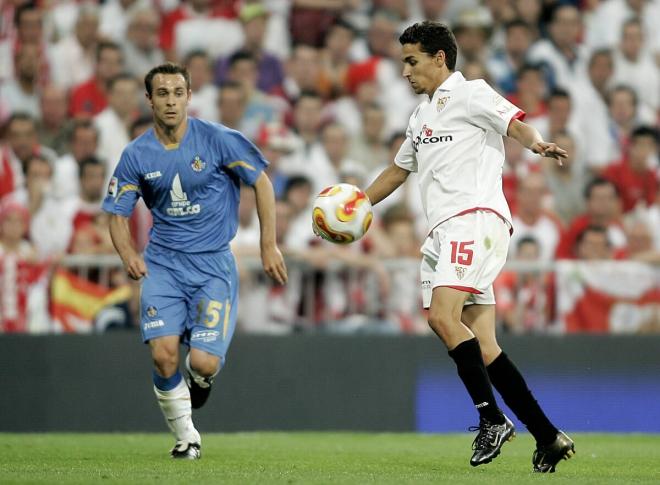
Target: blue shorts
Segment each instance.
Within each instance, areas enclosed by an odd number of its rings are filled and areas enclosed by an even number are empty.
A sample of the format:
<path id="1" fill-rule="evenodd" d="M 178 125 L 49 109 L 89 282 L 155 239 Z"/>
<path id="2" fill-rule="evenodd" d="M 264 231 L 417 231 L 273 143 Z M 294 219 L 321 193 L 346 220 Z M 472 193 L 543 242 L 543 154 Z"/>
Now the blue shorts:
<path id="1" fill-rule="evenodd" d="M 148 274 L 143 280 L 141 290 L 141 330 L 144 343 L 161 336 L 178 335 L 183 343 L 192 348 L 196 348 L 220 357 L 222 363 L 234 333 L 236 324 L 239 282 L 235 259 L 230 250 L 215 252 L 189 254 L 150 244 L 145 252 L 145 260 Z"/>

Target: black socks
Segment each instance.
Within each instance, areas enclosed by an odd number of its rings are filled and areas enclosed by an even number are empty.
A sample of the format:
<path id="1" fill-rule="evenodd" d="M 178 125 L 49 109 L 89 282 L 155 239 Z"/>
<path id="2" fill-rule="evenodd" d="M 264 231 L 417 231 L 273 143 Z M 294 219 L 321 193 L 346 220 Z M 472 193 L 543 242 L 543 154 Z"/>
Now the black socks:
<path id="1" fill-rule="evenodd" d="M 540 445 L 545 445 L 554 441 L 558 432 L 557 428 L 549 421 L 528 387 L 523 377 L 513 363 L 503 351 L 487 368 L 491 383 L 500 394 L 506 404 L 525 425 Z"/>
<path id="2" fill-rule="evenodd" d="M 494 397 L 491 384 L 481 354 L 479 343 L 475 337 L 470 340 L 463 342 L 448 353 L 456 363 L 458 373 L 473 401 L 481 417 L 494 424 L 504 424 L 504 417 L 497 405 Z"/>

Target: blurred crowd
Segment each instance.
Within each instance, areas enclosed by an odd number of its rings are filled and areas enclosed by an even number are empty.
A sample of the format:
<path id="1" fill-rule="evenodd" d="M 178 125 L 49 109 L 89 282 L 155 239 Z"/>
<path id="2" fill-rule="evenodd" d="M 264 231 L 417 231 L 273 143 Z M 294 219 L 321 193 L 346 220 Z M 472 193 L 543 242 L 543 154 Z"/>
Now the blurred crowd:
<path id="1" fill-rule="evenodd" d="M 300 262 L 306 270 L 294 270 L 288 288 L 274 287 L 245 267 L 242 285 L 241 327 L 247 330 L 287 333 L 302 321 L 348 331 L 368 324 L 392 332 L 423 332 L 426 327 L 419 303 L 417 270 L 411 264 L 385 268 L 384 259 L 417 259 L 426 224 L 413 173 L 404 187 L 376 207 L 375 225 L 361 242 L 344 248 L 320 242 L 311 232 L 310 206 L 316 192 L 341 180 L 365 187 L 393 158 L 403 139 L 410 113 L 419 101 L 401 75 L 399 35 L 411 23 L 429 19 L 450 24 L 460 45 L 457 67 L 469 79 L 483 78 L 527 113 L 526 121 L 570 153 L 563 165 L 536 156 L 510 140 L 505 140 L 507 158 L 502 182 L 515 219 L 510 260 L 549 262 L 559 258 L 660 262 L 660 166 L 658 161 L 660 101 L 660 0 L 275 0 L 253 1 L 217 0 L 41 0 L 3 0 L 0 11 L 0 297 L 6 291 L 19 260 L 56 261 L 66 254 L 114 254 L 105 216 L 99 207 L 124 145 L 150 127 L 151 121 L 141 78 L 153 66 L 167 60 L 181 63 L 190 70 L 193 91 L 189 114 L 240 130 L 256 143 L 271 163 L 268 170 L 277 195 L 278 240 L 290 260 Z M 516 332 L 539 330 L 539 323 L 551 320 L 552 284 L 544 274 L 503 273 L 496 285 L 503 328 Z M 239 231 L 232 245 L 240 259 L 258 256 L 258 229 L 253 191 L 242 189 Z M 140 205 L 131 221 L 136 245 L 143 249 L 151 222 L 147 209 Z M 343 262 L 351 271 L 332 269 L 334 262 Z"/>

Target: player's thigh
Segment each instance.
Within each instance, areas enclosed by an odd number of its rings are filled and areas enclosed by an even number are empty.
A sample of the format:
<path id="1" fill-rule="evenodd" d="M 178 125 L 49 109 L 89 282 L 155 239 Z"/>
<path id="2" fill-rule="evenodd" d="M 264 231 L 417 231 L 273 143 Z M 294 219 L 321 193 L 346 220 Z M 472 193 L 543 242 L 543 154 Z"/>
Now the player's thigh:
<path id="1" fill-rule="evenodd" d="M 177 335 L 168 335 L 150 339 L 148 342 L 153 360 L 156 365 L 162 368 L 176 369 L 178 367 L 179 359 L 179 349 L 180 337 Z"/>
<path id="2" fill-rule="evenodd" d="M 225 356 L 233 337 L 236 325 L 238 301 L 238 280 L 230 275 L 222 275 L 224 276 L 207 280 L 205 284 L 193 291 L 189 303 L 187 342 L 192 349 L 196 349 L 218 357 L 222 366 Z"/>
<path id="3" fill-rule="evenodd" d="M 435 329 L 436 326 L 447 327 L 461 325 L 461 313 L 467 297 L 466 292 L 449 287 L 443 286 L 438 286 L 433 289 L 429 312 L 429 324 Z"/>
<path id="4" fill-rule="evenodd" d="M 147 342 L 165 336 L 180 336 L 184 333 L 187 316 L 186 294 L 175 274 L 160 265 L 151 264 L 148 268 L 148 275 L 142 281 L 140 300 L 140 324 L 143 341 Z"/>
<path id="5" fill-rule="evenodd" d="M 496 336 L 496 316 L 495 305 L 489 304 L 485 305 L 479 304 L 467 305 L 463 308 L 462 317 L 463 323 L 470 328 L 479 342 L 484 362 L 487 365 L 494 361 L 501 352 Z"/>

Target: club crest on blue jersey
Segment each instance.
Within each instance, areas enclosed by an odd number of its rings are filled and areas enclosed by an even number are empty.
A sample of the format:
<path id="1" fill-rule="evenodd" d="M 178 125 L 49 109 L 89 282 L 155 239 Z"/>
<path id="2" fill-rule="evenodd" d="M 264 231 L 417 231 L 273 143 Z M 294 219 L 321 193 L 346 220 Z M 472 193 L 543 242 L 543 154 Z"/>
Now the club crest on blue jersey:
<path id="1" fill-rule="evenodd" d="M 191 163 L 191 165 L 192 169 L 196 172 L 201 172 L 206 166 L 206 162 L 204 162 L 197 154 Z"/>
<path id="2" fill-rule="evenodd" d="M 147 309 L 146 314 L 147 312 L 148 317 L 152 318 L 156 316 L 157 314 L 157 309 L 153 306 L 149 306 Z"/>

